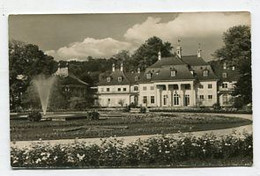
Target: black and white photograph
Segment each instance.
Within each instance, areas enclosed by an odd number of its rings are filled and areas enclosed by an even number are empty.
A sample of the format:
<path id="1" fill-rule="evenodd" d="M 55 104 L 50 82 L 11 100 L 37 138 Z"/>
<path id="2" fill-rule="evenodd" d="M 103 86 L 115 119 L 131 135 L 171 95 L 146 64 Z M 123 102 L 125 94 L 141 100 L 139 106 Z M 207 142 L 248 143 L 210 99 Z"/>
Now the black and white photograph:
<path id="1" fill-rule="evenodd" d="M 251 15 L 249 11 L 212 12 L 203 12 L 109 13 L 58 14 L 23 14 L 9 15 L 8 22 L 9 44 L 8 48 L 9 62 L 10 147 L 10 164 L 13 169 L 46 169 L 61 168 L 82 169 L 113 168 L 173 168 L 232 167 L 236 166 L 249 167 L 253 166 L 253 143 L 251 47 Z"/>

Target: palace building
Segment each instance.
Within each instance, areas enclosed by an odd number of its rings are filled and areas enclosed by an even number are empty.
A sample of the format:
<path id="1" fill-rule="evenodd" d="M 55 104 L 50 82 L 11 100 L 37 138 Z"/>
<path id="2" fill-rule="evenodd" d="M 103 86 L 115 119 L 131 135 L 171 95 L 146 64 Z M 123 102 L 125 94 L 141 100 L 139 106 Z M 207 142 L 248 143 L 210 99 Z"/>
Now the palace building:
<path id="1" fill-rule="evenodd" d="M 237 72 L 234 67 L 228 68 L 223 61 L 217 64 L 213 67 L 201 57 L 201 50 L 198 49 L 197 55 L 182 56 L 182 48 L 178 45 L 175 55 L 171 57 L 161 57 L 160 51 L 158 54 L 158 59 L 154 64 L 147 68 L 142 73 L 139 68 L 134 72 L 125 72 L 122 63 L 119 69 L 115 69 L 115 64 L 113 64 L 111 74 L 104 78 L 100 79 L 98 86 L 98 96 L 100 106 L 105 107 L 118 107 L 133 104 L 140 106 L 153 107 L 170 107 L 174 108 L 205 107 L 210 107 L 218 103 L 221 106 L 232 106 L 231 102 L 232 98 L 231 94 L 234 89 L 234 86 L 237 80 Z"/>

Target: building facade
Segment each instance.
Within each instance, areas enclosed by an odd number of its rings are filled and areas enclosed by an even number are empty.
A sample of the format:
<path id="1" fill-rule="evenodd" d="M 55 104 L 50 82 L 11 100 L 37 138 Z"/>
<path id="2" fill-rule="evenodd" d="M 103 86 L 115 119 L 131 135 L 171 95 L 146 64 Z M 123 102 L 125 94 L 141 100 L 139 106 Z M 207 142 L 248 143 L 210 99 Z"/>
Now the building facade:
<path id="1" fill-rule="evenodd" d="M 68 106 L 71 108 L 74 108 L 78 106 L 82 106 L 86 104 L 86 96 L 88 92 L 88 90 L 87 92 L 89 86 L 88 83 L 85 82 L 77 77 L 73 74 L 69 72 L 69 67 L 67 62 L 65 66 L 61 66 L 60 63 L 59 63 L 57 71 L 53 75 L 57 77 L 57 83 L 60 90 L 60 92 L 64 97 L 66 102 L 68 102 Z"/>
<path id="2" fill-rule="evenodd" d="M 232 93 L 236 80 L 233 76 L 237 74 L 234 69 L 224 69 L 224 62 L 217 65 L 213 68 L 209 63 L 205 62 L 201 56 L 201 50 L 199 49 L 196 55 L 182 56 L 182 48 L 179 46 L 174 56 L 170 57 L 161 57 L 160 51 L 158 54 L 158 60 L 143 72 L 139 69 L 135 72 L 128 73 L 124 71 L 122 63 L 120 69 L 116 69 L 113 63 L 111 74 L 99 81 L 98 90 L 99 104 L 103 107 L 118 107 L 133 104 L 140 106 L 153 107 L 191 108 L 192 107 L 210 107 L 216 104 L 220 104 L 220 106 L 231 106 Z"/>

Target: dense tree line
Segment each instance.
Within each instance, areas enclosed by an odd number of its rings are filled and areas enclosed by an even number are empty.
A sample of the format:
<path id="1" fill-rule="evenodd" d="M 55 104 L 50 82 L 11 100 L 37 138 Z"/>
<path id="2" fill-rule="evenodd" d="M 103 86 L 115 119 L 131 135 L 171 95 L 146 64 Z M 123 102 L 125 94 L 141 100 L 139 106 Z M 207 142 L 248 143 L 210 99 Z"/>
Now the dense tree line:
<path id="1" fill-rule="evenodd" d="M 60 66 L 69 65 L 69 72 L 73 74 L 82 80 L 88 83 L 90 88 L 96 85 L 100 77 L 111 72 L 112 64 L 115 63 L 118 67 L 123 61 L 125 66 L 126 64 L 125 71 L 135 71 L 138 67 L 143 70 L 157 61 L 159 50 L 161 53 L 162 57 L 167 57 L 175 55 L 172 52 L 173 47 L 169 42 L 165 42 L 157 37 L 152 37 L 147 40 L 131 55 L 129 51 L 123 50 L 121 51 L 110 58 L 94 58 L 90 56 L 84 61 L 59 61 Z M 54 60 L 54 58 L 45 54 L 40 50 L 38 46 L 32 44 L 28 44 L 18 41 L 13 40 L 9 42 L 9 55 L 10 77 L 10 99 L 11 109 L 14 109 L 22 105 L 21 98 L 18 98 L 23 94 L 28 94 L 30 83 L 33 77 L 39 74 L 50 75 L 56 71 L 58 66 L 58 62 Z M 245 104 L 252 102 L 251 68 L 251 39 L 250 28 L 247 26 L 236 26 L 231 28 L 226 32 L 223 35 L 224 46 L 216 51 L 214 56 L 227 60 L 230 65 L 236 65 L 239 70 L 240 76 L 234 93 L 237 97 L 237 102 L 242 102 Z M 89 90 L 91 95 L 88 96 L 93 96 L 93 92 Z M 86 97 L 89 101 L 92 97 Z"/>
<path id="2" fill-rule="evenodd" d="M 252 103 L 252 91 L 251 56 L 251 35 L 250 26 L 241 25 L 240 26 L 236 26 L 232 27 L 226 31 L 223 35 L 223 39 L 224 45 L 223 47 L 217 50 L 215 54 L 217 58 L 220 58 L 228 62 L 226 63 L 231 66 L 235 66 L 239 71 L 239 78 L 237 83 L 236 84 L 235 90 L 233 94 L 236 98 L 235 99 L 235 106 L 237 107 L 241 107 L 250 103 Z"/>
<path id="3" fill-rule="evenodd" d="M 57 68 L 57 63 L 54 58 L 45 54 L 40 50 L 38 46 L 31 44 L 27 44 L 23 42 L 13 40 L 9 42 L 9 80 L 10 102 L 10 108 L 15 109 L 21 106 L 22 102 L 21 95 L 25 93 L 30 84 L 33 77 L 39 74 L 51 75 Z"/>
<path id="4" fill-rule="evenodd" d="M 45 54 L 40 50 L 38 46 L 32 44 L 28 44 L 18 41 L 12 40 L 9 42 L 10 82 L 10 93 L 11 97 L 10 99 L 11 111 L 23 106 L 29 107 L 30 103 L 37 104 L 39 101 L 31 85 L 31 81 L 36 75 L 43 74 L 49 76 L 53 74 L 58 69 L 58 62 L 54 60 L 54 58 Z M 174 55 L 171 52 L 172 48 L 171 44 L 163 41 L 157 37 L 150 38 L 135 51 L 134 54 L 130 55 L 129 51 L 123 50 L 116 54 L 110 58 L 94 58 L 90 56 L 84 61 L 58 61 L 61 66 L 69 65 L 69 72 L 89 84 L 89 88 L 96 85 L 100 77 L 107 74 L 111 71 L 112 64 L 115 63 L 118 67 L 123 62 L 128 67 L 124 67 L 126 71 L 136 70 L 137 66 L 144 70 L 145 67 L 153 64 L 157 59 L 159 50 L 161 52 L 163 57 Z M 86 99 L 90 100 L 94 92 L 89 89 L 89 93 Z M 57 95 L 56 99 L 64 99 L 61 94 L 55 93 Z M 23 94 L 23 97 L 31 97 L 31 98 L 21 98 Z M 55 91 L 59 91 L 56 87 Z"/>

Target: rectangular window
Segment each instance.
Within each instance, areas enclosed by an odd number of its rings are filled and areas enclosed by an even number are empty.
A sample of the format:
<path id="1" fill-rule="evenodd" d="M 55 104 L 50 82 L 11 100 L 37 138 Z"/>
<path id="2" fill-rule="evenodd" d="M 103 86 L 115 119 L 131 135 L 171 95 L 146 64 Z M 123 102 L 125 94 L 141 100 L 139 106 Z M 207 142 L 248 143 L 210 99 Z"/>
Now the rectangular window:
<path id="1" fill-rule="evenodd" d="M 152 86 L 151 85 L 150 90 L 154 90 L 154 86 Z"/>
<path id="2" fill-rule="evenodd" d="M 148 73 L 147 75 L 146 73 L 147 79 L 151 79 L 151 73 Z"/>
<path id="3" fill-rule="evenodd" d="M 146 104 L 147 102 L 147 96 L 143 96 L 143 103 Z"/>
<path id="4" fill-rule="evenodd" d="M 223 65 L 223 69 L 227 69 L 227 65 L 224 61 Z"/>
<path id="5" fill-rule="evenodd" d="M 103 92 L 104 90 L 104 88 L 101 88 L 100 91 Z"/>
<path id="6" fill-rule="evenodd" d="M 154 104 L 155 102 L 155 97 L 153 96 L 151 96 L 151 104 Z"/>
<path id="7" fill-rule="evenodd" d="M 208 89 L 212 89 L 212 84 L 208 84 Z"/>
<path id="8" fill-rule="evenodd" d="M 146 91 L 147 89 L 146 85 L 145 87 L 144 85 L 143 90 Z"/>
<path id="9" fill-rule="evenodd" d="M 184 107 L 185 106 L 189 106 L 190 104 L 190 96 L 189 95 L 185 95 Z"/>
<path id="10" fill-rule="evenodd" d="M 206 77 L 208 76 L 209 72 L 208 70 L 204 70 L 203 72 L 203 76 Z"/>
<path id="11" fill-rule="evenodd" d="M 174 94 L 174 105 L 179 105 L 179 95 L 178 94 Z"/>
<path id="12" fill-rule="evenodd" d="M 121 88 L 118 88 L 119 93 L 121 90 Z"/>
<path id="13" fill-rule="evenodd" d="M 228 104 L 228 95 L 227 94 L 223 94 L 223 104 Z"/>
<path id="14" fill-rule="evenodd" d="M 126 91 L 126 88 L 123 88 L 123 91 Z"/>
<path id="15" fill-rule="evenodd" d="M 176 71 L 171 71 L 171 77 L 175 77 L 176 75 Z"/>
<path id="16" fill-rule="evenodd" d="M 138 91 L 138 86 L 134 86 L 134 91 Z"/>
<path id="17" fill-rule="evenodd" d="M 208 99 L 211 100 L 212 100 L 213 96 L 212 95 L 208 95 Z"/>
<path id="18" fill-rule="evenodd" d="M 122 77 L 118 77 L 118 82 L 122 82 Z"/>
<path id="19" fill-rule="evenodd" d="M 107 90 L 108 93 L 110 90 L 110 88 L 105 89 Z"/>
<path id="20" fill-rule="evenodd" d="M 223 83 L 222 86 L 222 88 L 228 88 L 228 84 L 227 83 Z"/>
<path id="21" fill-rule="evenodd" d="M 203 89 L 204 88 L 202 84 L 200 84 L 199 87 L 199 89 Z"/>
<path id="22" fill-rule="evenodd" d="M 199 96 L 200 100 L 204 100 L 204 95 L 201 95 Z"/>

